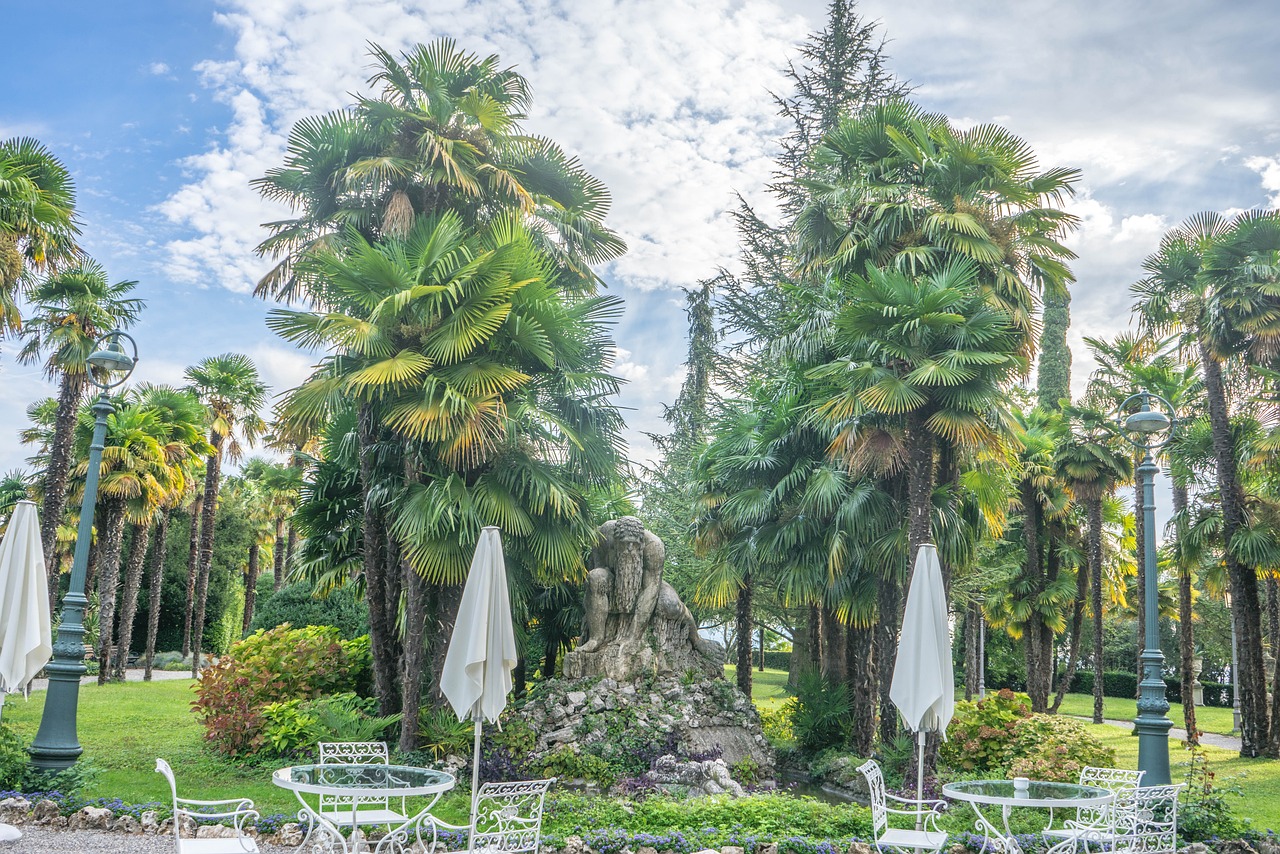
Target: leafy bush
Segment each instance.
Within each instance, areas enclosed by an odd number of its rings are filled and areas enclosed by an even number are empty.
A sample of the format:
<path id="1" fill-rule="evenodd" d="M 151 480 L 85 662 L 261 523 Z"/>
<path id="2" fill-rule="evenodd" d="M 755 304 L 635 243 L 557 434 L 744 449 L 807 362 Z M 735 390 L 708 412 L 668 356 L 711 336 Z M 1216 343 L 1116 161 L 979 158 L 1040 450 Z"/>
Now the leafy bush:
<path id="1" fill-rule="evenodd" d="M 763 734 L 775 745 L 793 742 L 795 738 L 793 723 L 796 702 L 792 697 L 776 708 L 761 711 L 760 716 Z"/>
<path id="2" fill-rule="evenodd" d="M 1008 773 L 1013 776 L 1025 776 L 1032 779 L 1061 782 L 1076 782 L 1083 766 L 1111 767 L 1115 765 L 1114 751 L 1107 748 L 1078 721 L 1053 715 L 1037 715 L 1017 721 L 1007 752 L 1009 761 Z"/>
<path id="3" fill-rule="evenodd" d="M 939 747 L 939 762 L 954 770 L 975 774 L 991 774 L 1003 772 L 1007 765 L 1007 750 L 1014 737 L 1014 732 L 1018 722 L 1032 716 L 1027 696 L 1003 689 L 979 701 L 959 701 L 947 732 L 947 739 Z"/>
<path id="4" fill-rule="evenodd" d="M 377 702 L 349 692 L 310 700 L 296 699 L 267 705 L 263 709 L 263 749 L 279 756 L 289 757 L 307 752 L 319 741 L 380 741 L 388 728 L 400 719 L 400 715 L 376 716 Z"/>
<path id="5" fill-rule="evenodd" d="M 196 687 L 197 698 L 192 705 L 205 727 L 205 740 L 216 750 L 234 757 L 255 753 L 264 744 L 263 709 L 269 704 L 355 690 L 366 662 L 367 642 L 343 642 L 337 629 L 330 627 L 308 627 L 297 630 L 286 624 L 269 631 L 259 631 L 236 643 L 219 662 L 204 669 Z"/>
<path id="6" fill-rule="evenodd" d="M 30 762 L 22 739 L 13 729 L 0 721 L 0 790 L 11 790 L 21 787 L 23 774 Z M 3 703 L 3 695 L 0 695 L 0 703 Z"/>
<path id="7" fill-rule="evenodd" d="M 1077 721 L 1052 715 L 1032 715 L 1027 697 L 1005 689 L 978 702 L 962 701 L 957 703 L 955 715 L 948 730 L 948 740 L 939 747 L 939 760 L 947 767 L 960 773 L 993 776 L 1024 776 L 1042 780 L 1070 782 L 1078 779 L 1080 769 L 1086 765 L 1109 767 L 1114 765 L 1114 754 Z"/>
<path id="8" fill-rule="evenodd" d="M 1243 794 L 1238 785 L 1222 786 L 1217 783 L 1215 773 L 1210 769 L 1203 749 L 1193 746 L 1186 748 L 1191 752 L 1186 781 L 1187 785 L 1178 816 L 1178 826 L 1179 834 L 1185 842 L 1196 842 L 1214 838 L 1233 839 L 1240 837 L 1248 830 L 1248 822 L 1235 816 L 1226 796 L 1232 795 L 1240 798 Z"/>
<path id="9" fill-rule="evenodd" d="M 260 598 L 256 604 L 251 629 L 270 629 L 286 623 L 296 626 L 332 626 L 337 628 L 343 638 L 351 639 L 369 633 L 367 610 L 356 596 L 355 589 L 346 586 L 335 589 L 326 596 L 318 597 L 314 595 L 314 587 L 307 581 L 284 586 L 278 591 Z"/>
<path id="10" fill-rule="evenodd" d="M 846 739 L 849 713 L 848 690 L 843 683 L 830 683 L 819 676 L 810 674 L 801 679 L 792 709 L 792 725 L 797 743 L 803 752 L 812 753 L 843 744 Z"/>
<path id="11" fill-rule="evenodd" d="M 597 783 L 606 788 L 613 785 L 621 775 L 609 762 L 599 755 L 588 753 L 576 753 L 570 746 L 564 746 L 542 757 L 533 765 L 540 776 L 557 778 L 564 781 L 582 780 Z"/>
<path id="12" fill-rule="evenodd" d="M 420 749 L 429 751 L 436 762 L 451 754 L 466 756 L 470 754 L 475 725 L 470 721 L 460 721 L 451 708 L 443 708 L 424 708 L 420 710 L 419 723 Z"/>

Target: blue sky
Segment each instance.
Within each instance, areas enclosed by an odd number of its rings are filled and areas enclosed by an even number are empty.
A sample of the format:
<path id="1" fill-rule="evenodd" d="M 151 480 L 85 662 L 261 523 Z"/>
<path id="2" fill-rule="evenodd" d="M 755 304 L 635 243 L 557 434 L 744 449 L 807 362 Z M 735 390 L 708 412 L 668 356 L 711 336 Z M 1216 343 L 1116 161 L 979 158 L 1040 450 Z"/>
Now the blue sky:
<path id="1" fill-rule="evenodd" d="M 632 381 L 623 395 L 634 458 L 651 457 L 644 431 L 661 430 L 661 407 L 678 393 L 685 343 L 681 288 L 736 263 L 729 209 L 736 191 L 770 212 L 763 191 L 780 125 L 766 93 L 786 88 L 780 70 L 806 33 L 822 25 L 825 5 L 817 0 L 481 0 L 246 0 L 89 3 L 60 1 L 6 7 L 6 30 L 55 37 L 10 39 L 0 69 L 10 84 L 0 105 L 0 137 L 32 134 L 69 165 L 79 188 L 85 247 L 118 279 L 136 279 L 149 308 L 135 332 L 141 352 L 138 378 L 177 383 L 186 364 L 232 349 L 252 355 L 277 391 L 301 379 L 312 359 L 275 340 L 262 324 L 268 306 L 248 293 L 267 264 L 250 252 L 276 211 L 258 199 L 246 183 L 280 161 L 285 134 L 297 118 L 348 104 L 366 76 L 366 39 L 394 49 L 449 34 L 469 50 L 498 53 L 531 79 L 536 100 L 527 127 L 557 139 L 613 189 L 613 222 L 632 250 L 601 272 L 628 307 L 617 332 L 617 371 Z M 1071 242 L 1080 256 L 1073 309 L 1077 384 L 1090 367 L 1079 336 L 1112 334 L 1128 326 L 1128 285 L 1163 232 L 1199 210 L 1275 206 L 1280 191 L 1280 12 L 1272 2 L 1120 4 L 1101 0 L 951 3 L 946 0 L 864 0 L 861 13 L 882 23 L 894 71 L 916 85 L 916 99 L 964 124 L 998 121 L 1030 141 L 1044 165 L 1078 165 L 1085 176 L 1073 208 L 1085 224 Z M 14 363 L 12 342 L 0 344 L 0 471 L 20 465 L 27 452 L 15 441 L 26 405 L 48 392 L 38 370 Z"/>

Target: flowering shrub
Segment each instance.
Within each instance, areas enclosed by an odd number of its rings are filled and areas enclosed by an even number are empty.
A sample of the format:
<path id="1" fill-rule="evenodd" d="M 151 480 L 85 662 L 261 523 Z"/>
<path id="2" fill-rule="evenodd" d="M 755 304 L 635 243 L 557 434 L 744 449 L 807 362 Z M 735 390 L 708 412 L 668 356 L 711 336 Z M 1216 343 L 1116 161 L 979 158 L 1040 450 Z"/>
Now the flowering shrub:
<path id="1" fill-rule="evenodd" d="M 1009 762 L 1008 773 L 1012 776 L 1023 776 L 1038 780 L 1075 783 L 1083 766 L 1112 767 L 1115 763 L 1114 752 L 1089 733 L 1080 722 L 1054 715 L 1036 715 L 1016 722 L 1013 737 L 1007 748 Z"/>
<path id="2" fill-rule="evenodd" d="M 1026 695 L 1003 689 L 981 701 L 959 701 L 947 732 L 947 740 L 939 746 L 939 761 L 953 770 L 976 774 L 1004 773 L 1008 764 L 1008 749 L 1014 738 L 1014 730 L 1019 722 L 1031 717 L 1029 700 Z"/>
<path id="3" fill-rule="evenodd" d="M 236 643 L 217 664 L 204 669 L 196 688 L 197 698 L 192 705 L 205 727 L 205 739 L 214 749 L 231 756 L 243 756 L 256 752 L 264 743 L 263 714 L 265 705 L 296 699 L 313 699 L 322 695 L 354 690 L 363 677 L 362 670 L 369 667 L 367 638 L 343 642 L 336 628 L 312 626 L 297 630 L 285 624 L 268 631 L 259 631 Z"/>
<path id="4" fill-rule="evenodd" d="M 775 745 L 790 743 L 796 739 L 792 723 L 796 704 L 795 699 L 791 698 L 776 708 L 765 710 L 760 713 L 761 724 L 764 735 Z"/>

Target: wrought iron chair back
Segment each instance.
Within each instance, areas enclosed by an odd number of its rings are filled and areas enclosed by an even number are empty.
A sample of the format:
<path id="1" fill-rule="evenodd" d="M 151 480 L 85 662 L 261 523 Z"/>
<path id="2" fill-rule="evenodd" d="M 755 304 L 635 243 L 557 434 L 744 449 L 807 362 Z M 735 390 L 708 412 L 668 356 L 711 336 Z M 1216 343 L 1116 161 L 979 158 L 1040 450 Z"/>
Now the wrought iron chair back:
<path id="1" fill-rule="evenodd" d="M 389 765 L 389 752 L 385 742 L 319 742 L 319 765 Z M 390 799 L 385 796 L 324 795 L 319 795 L 319 810 L 323 813 L 334 811 L 358 811 L 359 806 L 365 806 L 390 810 Z M 401 813 L 405 805 L 401 803 Z"/>
<path id="2" fill-rule="evenodd" d="M 1119 802 L 1116 808 L 1116 837 L 1113 851 L 1128 854 L 1153 854 L 1178 851 L 1177 826 L 1178 802 L 1180 793 L 1186 784 L 1138 787 L 1130 796 Z"/>
<path id="3" fill-rule="evenodd" d="M 869 760 L 858 768 L 867 781 L 870 804 L 872 812 L 875 846 L 878 851 L 940 851 L 947 841 L 947 833 L 939 830 L 936 823 L 946 805 L 943 801 L 906 799 L 889 794 L 886 790 L 882 771 L 874 760 Z M 890 827 L 889 821 L 890 814 L 914 818 L 915 830 Z M 904 808 L 889 807 L 889 801 L 901 804 Z"/>
<path id="4" fill-rule="evenodd" d="M 554 779 L 482 784 L 476 796 L 476 819 L 471 831 L 470 849 L 476 851 L 505 852 L 537 852 L 539 848 L 545 796 Z"/>
<path id="5" fill-rule="evenodd" d="M 857 769 L 862 773 L 868 784 L 870 806 L 873 819 L 873 828 L 876 836 L 880 836 L 888 825 L 888 808 L 886 798 L 886 791 L 882 771 L 875 761 L 869 761 Z"/>
<path id="6" fill-rule="evenodd" d="M 1095 807 L 1081 807 L 1077 809 L 1076 822 L 1081 825 L 1088 825 L 1101 828 L 1110 825 L 1116 805 L 1132 795 L 1141 784 L 1145 771 L 1087 766 L 1080 769 L 1079 784 L 1106 789 L 1116 796 L 1114 801 Z"/>
<path id="7" fill-rule="evenodd" d="M 197 847 L 202 854 L 252 854 L 259 850 L 255 840 L 245 833 L 246 825 L 257 820 L 259 816 L 252 801 L 248 798 L 208 801 L 182 798 L 178 796 L 175 777 L 171 767 L 163 758 L 157 758 L 155 770 L 166 779 L 170 787 L 173 806 L 173 824 L 176 850 L 181 854 L 186 848 Z M 236 833 L 236 837 L 214 840 L 202 839 L 197 842 L 182 839 L 182 828 L 187 821 L 216 820 L 229 818 Z"/>

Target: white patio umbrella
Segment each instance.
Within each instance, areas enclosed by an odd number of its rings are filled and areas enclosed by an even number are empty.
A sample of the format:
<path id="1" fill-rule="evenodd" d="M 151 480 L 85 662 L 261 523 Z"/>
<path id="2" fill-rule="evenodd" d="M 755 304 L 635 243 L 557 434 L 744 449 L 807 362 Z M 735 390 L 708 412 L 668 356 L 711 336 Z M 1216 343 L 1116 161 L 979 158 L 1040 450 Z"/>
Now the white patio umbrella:
<path id="1" fill-rule="evenodd" d="M 475 825 L 478 788 L 482 721 L 496 722 L 504 709 L 513 686 L 512 672 L 518 660 L 500 532 L 498 527 L 484 527 L 478 542 L 463 593 L 441 676 L 441 689 L 460 720 L 473 719 L 475 728 L 473 763 L 471 826 Z M 471 851 L 473 833 L 468 844 Z"/>
<path id="2" fill-rule="evenodd" d="M 26 690 L 32 680 L 52 655 L 51 626 L 46 575 L 36 505 L 29 501 L 21 501 L 16 504 L 0 547 L 0 710 L 7 693 Z M 18 839 L 22 835 L 17 829 L 0 823 L 0 842 Z"/>
<path id="3" fill-rule="evenodd" d="M 924 544 L 918 551 L 909 589 L 889 696 L 899 710 L 906 726 L 917 734 L 917 800 L 922 799 L 924 746 L 927 732 L 938 732 L 944 737 L 954 712 L 954 677 L 945 590 L 935 545 Z M 923 816 L 918 809 L 917 830 L 921 827 Z"/>

